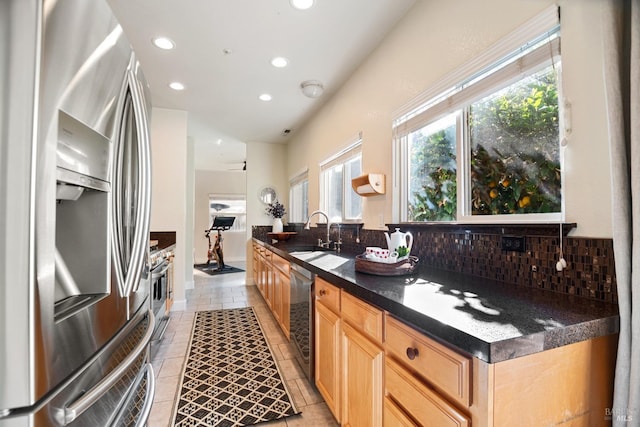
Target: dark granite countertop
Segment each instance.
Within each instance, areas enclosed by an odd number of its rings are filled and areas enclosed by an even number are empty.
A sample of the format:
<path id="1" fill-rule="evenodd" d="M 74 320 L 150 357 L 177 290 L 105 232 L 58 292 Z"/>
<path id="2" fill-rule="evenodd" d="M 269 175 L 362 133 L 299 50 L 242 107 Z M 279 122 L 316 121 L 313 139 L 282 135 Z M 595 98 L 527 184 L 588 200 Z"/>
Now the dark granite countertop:
<path id="1" fill-rule="evenodd" d="M 311 247 L 303 247 L 285 242 L 270 244 L 254 238 L 254 242 L 263 245 L 277 254 L 311 271 L 324 279 L 367 302 L 384 310 L 430 336 L 488 363 L 495 363 L 597 337 L 617 333 L 619 329 L 618 309 L 616 305 L 539 289 L 520 287 L 451 272 L 440 271 L 422 267 L 410 275 L 390 277 L 371 275 L 355 271 L 355 257 L 330 251 L 310 251 Z"/>

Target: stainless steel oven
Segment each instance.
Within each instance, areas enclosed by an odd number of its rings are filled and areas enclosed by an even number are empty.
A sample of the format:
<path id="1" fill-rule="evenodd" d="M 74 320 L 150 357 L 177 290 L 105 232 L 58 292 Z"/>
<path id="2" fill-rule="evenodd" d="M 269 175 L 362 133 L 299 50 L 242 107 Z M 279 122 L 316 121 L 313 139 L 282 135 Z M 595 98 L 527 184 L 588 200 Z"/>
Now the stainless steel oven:
<path id="1" fill-rule="evenodd" d="M 170 318 L 168 314 L 167 302 L 169 289 L 168 290 L 169 278 L 168 276 L 171 263 L 168 257 L 165 257 L 164 253 L 159 253 L 151 271 L 151 286 L 150 290 L 151 296 L 151 309 L 155 316 L 156 320 L 156 325 L 152 340 L 154 346 L 160 342 L 168 325 Z"/>
<path id="2" fill-rule="evenodd" d="M 313 298 L 315 274 L 296 264 L 290 263 L 290 270 L 291 297 L 290 312 L 290 335 L 296 355 L 298 361 L 305 374 L 312 384 L 314 383 L 314 332 Z"/>

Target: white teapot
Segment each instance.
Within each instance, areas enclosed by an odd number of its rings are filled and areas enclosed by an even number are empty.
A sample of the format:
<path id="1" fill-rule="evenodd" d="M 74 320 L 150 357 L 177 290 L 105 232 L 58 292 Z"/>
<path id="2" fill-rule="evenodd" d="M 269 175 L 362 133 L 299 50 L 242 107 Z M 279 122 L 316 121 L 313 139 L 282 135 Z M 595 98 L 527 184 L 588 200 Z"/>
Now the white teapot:
<path id="1" fill-rule="evenodd" d="M 407 254 L 410 253 L 413 241 L 413 237 L 410 232 L 402 233 L 398 227 L 395 232 L 390 235 L 385 231 L 385 235 L 389 251 L 397 251 L 398 247 L 403 246 L 407 247 Z"/>

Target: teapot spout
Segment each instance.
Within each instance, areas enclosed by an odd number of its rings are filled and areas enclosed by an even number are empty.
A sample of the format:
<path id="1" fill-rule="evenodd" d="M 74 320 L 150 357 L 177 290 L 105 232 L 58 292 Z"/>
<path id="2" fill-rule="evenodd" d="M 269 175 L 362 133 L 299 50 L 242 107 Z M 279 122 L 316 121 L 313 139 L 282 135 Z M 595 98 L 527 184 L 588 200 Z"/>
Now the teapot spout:
<path id="1" fill-rule="evenodd" d="M 391 240 L 389 235 L 386 231 L 384 234 L 386 239 L 387 244 L 387 248 L 391 251 L 396 249 L 391 248 Z"/>

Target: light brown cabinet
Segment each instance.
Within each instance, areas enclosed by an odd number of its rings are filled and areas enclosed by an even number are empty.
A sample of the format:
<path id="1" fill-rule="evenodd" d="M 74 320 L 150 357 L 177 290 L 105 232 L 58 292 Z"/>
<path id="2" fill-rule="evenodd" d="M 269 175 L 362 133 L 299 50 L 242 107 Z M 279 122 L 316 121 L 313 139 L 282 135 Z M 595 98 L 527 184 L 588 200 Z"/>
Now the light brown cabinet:
<path id="1" fill-rule="evenodd" d="M 272 313 L 288 340 L 290 337 L 290 280 L 289 262 L 273 253 L 271 259 L 273 268 L 272 275 L 273 280 L 272 295 Z"/>
<path id="2" fill-rule="evenodd" d="M 265 300 L 269 308 L 272 308 L 273 302 L 273 269 L 271 260 L 272 252 L 263 247 L 256 245 L 253 250 L 258 253 L 257 254 L 256 272 L 255 273 L 257 277 L 256 282 L 258 289 Z"/>
<path id="3" fill-rule="evenodd" d="M 606 410 L 611 404 L 613 371 L 615 363 L 616 334 L 572 344 L 493 364 L 462 354 L 432 339 L 388 315 L 385 318 L 386 337 L 385 384 L 385 416 L 392 420 L 406 418 L 420 425 L 492 427 L 516 425 L 536 426 L 547 425 L 598 426 L 607 424 L 605 417 Z"/>
<path id="4" fill-rule="evenodd" d="M 411 419 L 419 425 L 434 425 L 446 427 L 467 427 L 471 425 L 471 420 L 468 414 L 468 408 L 471 402 L 471 371 L 472 359 L 453 350 L 429 338 L 387 314 L 385 320 L 386 333 L 385 346 L 387 357 L 385 363 L 385 418 Z"/>
<path id="5" fill-rule="evenodd" d="M 412 419 L 419 425 L 426 426 L 430 425 L 442 427 L 467 427 L 471 425 L 469 417 L 464 413 L 451 404 L 436 391 L 423 382 L 415 375 L 401 365 L 392 358 L 387 358 L 385 362 L 385 425 L 391 426 L 394 418 L 404 420 L 400 425 L 404 425 Z"/>
<path id="6" fill-rule="evenodd" d="M 315 317 L 316 385 L 336 419 L 344 426 L 382 426 L 383 380 L 384 353 L 381 346 L 383 334 L 382 326 L 383 312 L 344 292 L 320 278 L 316 278 L 315 291 L 316 306 Z"/>
<path id="7" fill-rule="evenodd" d="M 287 260 L 259 245 L 253 244 L 253 280 L 268 306 L 277 322 L 288 339 L 290 338 L 290 266 Z"/>
<path id="8" fill-rule="evenodd" d="M 340 413 L 341 409 L 340 376 L 341 365 L 340 360 L 340 336 L 341 332 L 340 305 L 340 290 L 320 278 L 316 278 L 315 287 L 315 311 L 314 315 L 315 355 L 315 378 L 316 386 L 338 423 L 341 418 Z"/>
<path id="9" fill-rule="evenodd" d="M 391 316 L 386 315 L 386 348 L 387 354 L 394 358 L 410 371 L 421 376 L 443 395 L 464 407 L 468 407 L 471 402 L 470 394 L 471 368 L 472 361 L 470 357 L 461 354 L 429 338 Z"/>
<path id="10" fill-rule="evenodd" d="M 514 425 L 554 425 L 591 426 L 607 425 L 606 409 L 611 407 L 612 381 L 615 364 L 617 335 L 604 336 L 497 363 L 490 364 L 457 350 L 418 331 L 414 328 L 317 277 L 315 295 L 315 327 L 316 385 L 337 420 L 344 426 L 409 426 L 498 427 Z"/>
<path id="11" fill-rule="evenodd" d="M 342 291 L 341 297 L 342 341 L 341 339 L 342 353 L 342 425 L 347 426 L 382 426 L 383 404 L 383 377 L 384 353 L 382 348 L 383 332 L 383 312 L 360 300 Z"/>
<path id="12" fill-rule="evenodd" d="M 256 286 L 259 290 L 259 274 L 260 266 L 259 268 L 260 256 L 259 257 L 260 250 L 260 246 L 256 244 L 253 244 L 252 253 L 252 273 L 253 281 Z"/>
<path id="13" fill-rule="evenodd" d="M 342 319 L 342 339 L 341 343 L 342 349 L 341 367 L 342 389 L 342 416 L 341 420 L 343 426 L 368 426 L 375 427 L 382 426 L 383 380 L 383 374 L 384 354 L 382 349 L 363 334 Z"/>
<path id="14" fill-rule="evenodd" d="M 488 364 L 474 359 L 473 395 L 483 400 L 471 405 L 474 426 L 536 425 L 606 426 L 611 424 L 606 412 L 612 407 L 613 381 L 617 341 L 617 335 L 608 335 L 493 364 Z"/>

